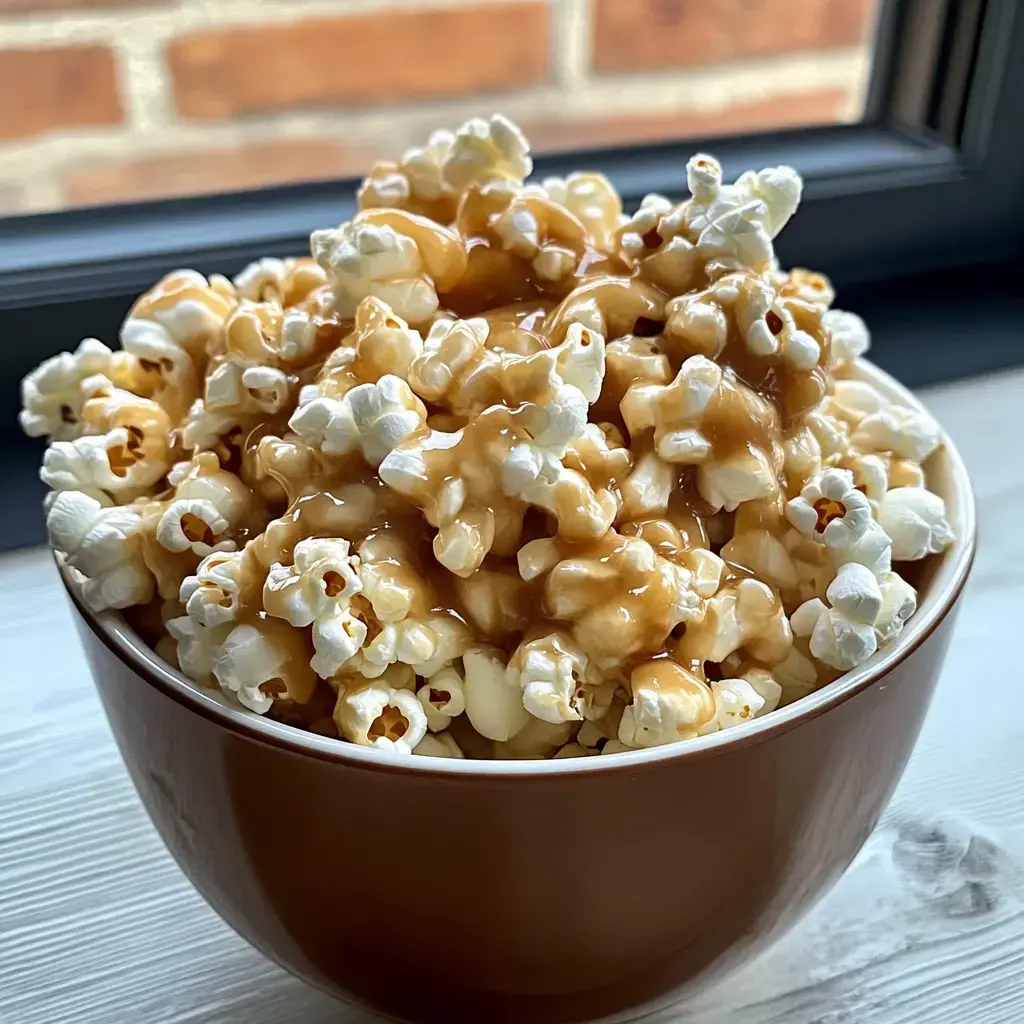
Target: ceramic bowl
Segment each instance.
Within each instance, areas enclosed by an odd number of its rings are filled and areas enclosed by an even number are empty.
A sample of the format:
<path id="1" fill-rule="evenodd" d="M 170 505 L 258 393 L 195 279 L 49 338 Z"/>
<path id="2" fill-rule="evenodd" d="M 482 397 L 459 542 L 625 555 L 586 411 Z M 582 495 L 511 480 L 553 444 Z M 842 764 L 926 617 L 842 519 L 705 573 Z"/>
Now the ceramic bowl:
<path id="1" fill-rule="evenodd" d="M 928 464 L 930 486 L 944 496 L 958 540 L 926 569 L 919 609 L 898 641 L 858 668 L 806 698 L 761 719 L 690 742 L 617 755 L 565 760 L 492 762 L 421 758 L 402 760 L 262 719 L 204 693 L 156 657 L 115 614 L 93 615 L 71 594 L 78 629 L 125 764 L 153 823 L 182 869 L 214 909 L 254 946 L 295 975 L 348 1001 L 408 1022 L 552 1024 L 628 1015 L 671 1002 L 750 959 L 791 928 L 843 873 L 877 823 L 911 752 L 936 684 L 974 552 L 975 518 L 969 482 L 958 454 L 949 443 Z M 903 388 L 867 363 L 858 372 L 898 400 L 918 404 Z"/>

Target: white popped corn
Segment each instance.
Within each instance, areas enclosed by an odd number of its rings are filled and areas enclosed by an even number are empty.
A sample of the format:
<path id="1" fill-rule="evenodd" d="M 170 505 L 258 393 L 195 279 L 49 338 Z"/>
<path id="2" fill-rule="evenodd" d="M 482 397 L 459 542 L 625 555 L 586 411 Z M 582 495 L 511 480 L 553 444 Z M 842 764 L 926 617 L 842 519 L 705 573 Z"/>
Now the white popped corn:
<path id="1" fill-rule="evenodd" d="M 592 695 L 590 688 L 585 685 L 587 678 L 587 656 L 566 633 L 554 632 L 548 635 L 522 643 L 509 660 L 508 669 L 509 679 L 522 689 L 524 707 L 533 716 L 554 724 L 569 721 L 579 721 L 588 716 Z"/>
<path id="2" fill-rule="evenodd" d="M 506 661 L 496 650 L 478 647 L 468 649 L 463 656 L 465 676 L 465 693 L 466 715 L 476 731 L 483 736 L 496 741 L 508 741 L 527 724 L 529 714 L 523 704 L 522 691 L 516 678 L 509 678 Z"/>
<path id="3" fill-rule="evenodd" d="M 263 603 L 268 612 L 298 627 L 310 626 L 315 655 L 310 662 L 313 671 L 323 678 L 330 678 L 360 651 L 367 637 L 367 627 L 350 609 L 351 598 L 362 591 L 362 584 L 357 571 L 358 559 L 349 553 L 349 542 L 341 538 L 310 538 L 295 545 L 292 565 L 276 563 L 269 570 L 264 587 Z"/>
<path id="4" fill-rule="evenodd" d="M 892 540 L 892 558 L 899 561 L 916 560 L 944 551 L 955 540 L 955 535 L 946 518 L 944 502 L 941 497 L 921 487 L 900 487 L 887 491 L 881 500 L 878 511 L 878 522 Z"/>
<path id="5" fill-rule="evenodd" d="M 445 730 L 453 719 L 462 714 L 466 708 L 464 681 L 462 674 L 453 666 L 448 666 L 431 675 L 417 692 L 417 697 L 423 705 L 430 731 L 435 733 Z"/>
<path id="6" fill-rule="evenodd" d="M 111 608 L 123 608 L 148 602 L 153 595 L 154 582 L 143 558 L 137 532 L 141 524 L 141 517 L 135 509 L 127 506 L 105 506 L 93 496 L 73 490 L 63 490 L 49 506 L 46 524 L 51 547 L 65 554 L 68 566 L 82 574 L 82 596 L 89 607 L 98 612 Z"/>
<path id="7" fill-rule="evenodd" d="M 68 441 L 80 436 L 83 431 L 81 420 L 82 405 L 88 396 L 80 388 L 84 380 L 96 374 L 110 376 L 113 354 L 107 346 L 95 339 L 87 338 L 82 341 L 73 353 L 64 352 L 45 361 L 23 379 L 21 384 L 22 410 L 19 415 L 19 422 L 25 433 L 32 437 L 47 436 L 56 441 Z"/>
<path id="8" fill-rule="evenodd" d="M 460 192 L 474 185 L 481 186 L 495 183 L 512 186 L 521 185 L 532 171 L 529 143 L 515 124 L 501 115 L 494 115 L 488 120 L 473 117 L 459 128 L 442 164 L 442 179 L 450 188 Z"/>
<path id="9" fill-rule="evenodd" d="M 823 323 L 831 336 L 830 359 L 830 369 L 835 369 L 862 357 L 870 348 L 870 334 L 864 321 L 854 313 L 838 309 L 830 309 L 824 313 Z"/>
<path id="10" fill-rule="evenodd" d="M 650 747 L 693 737 L 716 729 L 714 696 L 709 686 L 681 666 L 670 662 L 650 662 L 633 670 L 630 682 L 632 703 L 624 709 L 617 738 L 628 748 Z"/>
<path id="11" fill-rule="evenodd" d="M 425 408 L 403 379 L 392 375 L 384 375 L 376 383 L 359 385 L 346 393 L 341 400 L 318 396 L 299 406 L 288 422 L 289 427 L 306 442 L 321 449 L 325 454 L 344 455 L 358 449 L 369 464 L 376 466 L 403 441 L 422 426 L 426 417 Z"/>
<path id="12" fill-rule="evenodd" d="M 889 570 L 892 544 L 890 538 L 874 519 L 868 498 L 855 487 L 852 474 L 849 470 L 828 469 L 807 483 L 799 495 L 786 504 L 786 517 L 805 537 L 819 539 L 827 546 L 836 565 L 856 561 L 866 566 L 877 576 Z"/>
<path id="13" fill-rule="evenodd" d="M 907 407 L 896 405 L 886 405 L 879 411 L 862 419 L 851 436 L 852 445 L 866 451 L 891 452 L 895 457 L 922 462 L 941 444 L 941 431 L 937 424 L 927 413 Z"/>
<path id="14" fill-rule="evenodd" d="M 749 682 L 742 678 L 730 678 L 710 683 L 715 703 L 715 718 L 720 728 L 724 729 L 752 720 L 760 714 L 765 705 L 765 700 Z"/>
<path id="15" fill-rule="evenodd" d="M 453 737 L 447 731 L 437 734 L 429 733 L 424 736 L 413 750 L 414 754 L 422 756 L 456 758 L 463 758 L 464 754 Z"/>
<path id="16" fill-rule="evenodd" d="M 353 221 L 344 223 L 339 229 L 314 232 L 311 238 L 311 248 L 314 258 L 326 270 L 335 290 L 335 307 L 341 316 L 352 316 L 360 301 L 368 296 L 376 296 L 389 304 L 398 315 L 409 321 L 418 323 L 429 319 L 438 307 L 438 297 L 433 282 L 426 272 L 417 242 L 388 225 Z"/>
<path id="17" fill-rule="evenodd" d="M 883 601 L 880 585 L 874 574 L 864 566 L 851 562 L 842 566 L 827 592 L 829 605 L 816 598 L 801 605 L 791 616 L 791 625 L 795 635 L 808 638 L 811 654 L 825 664 L 844 672 L 856 667 L 874 654 L 878 645 L 874 624 L 882 611 Z"/>
<path id="18" fill-rule="evenodd" d="M 243 569 L 241 552 L 216 551 L 203 558 L 194 575 L 187 576 L 182 582 L 179 597 L 189 617 L 200 625 L 211 627 L 234 621 L 238 613 L 239 591 Z"/>
<path id="19" fill-rule="evenodd" d="M 397 689 L 369 680 L 345 686 L 339 695 L 334 717 L 342 733 L 352 742 L 402 755 L 410 755 L 423 740 L 427 732 L 426 712 L 414 693 L 404 689 Z"/>

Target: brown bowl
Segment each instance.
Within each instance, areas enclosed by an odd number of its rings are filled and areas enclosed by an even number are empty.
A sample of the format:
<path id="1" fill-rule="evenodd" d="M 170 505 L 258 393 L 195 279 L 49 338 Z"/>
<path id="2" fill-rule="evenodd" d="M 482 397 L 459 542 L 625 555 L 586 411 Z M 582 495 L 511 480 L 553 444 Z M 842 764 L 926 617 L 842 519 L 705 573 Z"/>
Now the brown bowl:
<path id="1" fill-rule="evenodd" d="M 949 444 L 929 465 L 930 484 L 945 497 L 958 541 L 930 566 L 919 609 L 899 641 L 852 673 L 770 716 L 694 741 L 619 755 L 552 761 L 399 760 L 250 715 L 200 691 L 156 657 L 114 614 L 93 615 L 71 594 L 80 635 L 123 759 L 147 811 L 179 865 L 215 910 L 254 946 L 293 973 L 342 998 L 409 1021 L 543 1023 L 588 1020 L 663 1005 L 751 958 L 790 928 L 842 874 L 874 827 L 909 757 L 937 680 L 976 543 L 973 501 L 964 465 Z M 861 374 L 903 402 L 917 402 L 890 378 L 865 363 Z"/>

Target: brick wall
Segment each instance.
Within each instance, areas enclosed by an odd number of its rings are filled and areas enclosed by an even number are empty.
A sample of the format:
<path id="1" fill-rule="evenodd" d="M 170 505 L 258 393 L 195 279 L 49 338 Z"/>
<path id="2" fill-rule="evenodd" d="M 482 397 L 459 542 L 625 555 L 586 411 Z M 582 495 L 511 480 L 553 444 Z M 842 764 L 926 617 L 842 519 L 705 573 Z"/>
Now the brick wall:
<path id="1" fill-rule="evenodd" d="M 638 141 L 847 120 L 858 116 L 870 55 L 874 0 L 181 0 L 0 0 L 0 214 L 361 173 L 375 157 L 394 154 L 438 125 L 454 126 L 468 115 L 501 109 L 524 125 L 538 149 Z"/>

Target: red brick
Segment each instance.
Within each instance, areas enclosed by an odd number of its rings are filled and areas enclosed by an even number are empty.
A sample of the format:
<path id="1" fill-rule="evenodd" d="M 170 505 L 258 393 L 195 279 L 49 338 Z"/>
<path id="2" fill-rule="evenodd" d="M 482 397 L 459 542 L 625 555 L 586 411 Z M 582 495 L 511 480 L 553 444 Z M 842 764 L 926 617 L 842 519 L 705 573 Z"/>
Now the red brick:
<path id="1" fill-rule="evenodd" d="M 206 31 L 172 41 L 168 50 L 177 107 L 184 116 L 206 119 L 223 118 L 263 111 L 348 104 L 371 104 L 444 96 L 465 95 L 537 84 L 547 80 L 549 57 L 549 4 L 544 2 L 494 4 L 432 10 L 391 10 L 344 16 L 311 18 L 294 23 Z"/>
<path id="2" fill-rule="evenodd" d="M 65 201 L 70 206 L 124 202 L 264 187 L 306 181 L 358 175 L 368 170 L 374 155 L 370 150 L 329 140 L 273 140 L 224 149 L 189 151 L 80 169 L 68 174 L 64 182 Z"/>
<path id="3" fill-rule="evenodd" d="M 117 90 L 114 54 L 103 46 L 67 46 L 39 49 L 13 49 L 0 51 L 0 139 L 31 137 L 53 130 L 118 124 L 122 118 L 122 109 Z"/>
<path id="4" fill-rule="evenodd" d="M 770 99 L 736 104 L 714 111 L 688 110 L 662 113 L 543 121 L 525 124 L 524 130 L 536 151 L 549 151 L 579 147 L 597 147 L 658 142 L 690 138 L 706 138 L 737 133 L 837 123 L 844 115 L 848 97 L 843 89 L 829 89 Z"/>
<path id="5" fill-rule="evenodd" d="M 877 0 L 595 0 L 593 64 L 600 71 L 631 71 L 658 68 L 714 64 L 737 58 L 848 46 L 866 41 L 872 28 Z"/>

